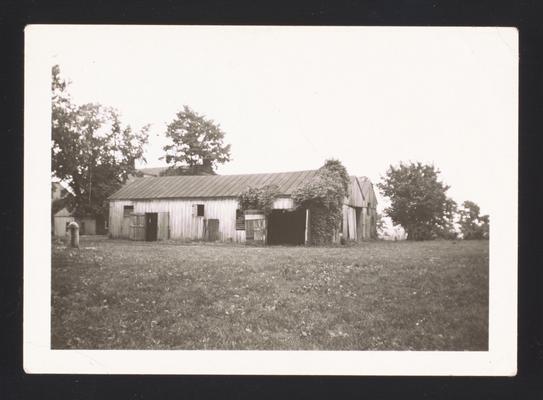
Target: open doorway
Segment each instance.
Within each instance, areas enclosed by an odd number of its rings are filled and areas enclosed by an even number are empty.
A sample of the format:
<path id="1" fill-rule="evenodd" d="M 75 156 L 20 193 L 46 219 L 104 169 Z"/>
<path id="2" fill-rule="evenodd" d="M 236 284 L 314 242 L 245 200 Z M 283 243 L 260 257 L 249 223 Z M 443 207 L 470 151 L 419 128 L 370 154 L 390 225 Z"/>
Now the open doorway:
<path id="1" fill-rule="evenodd" d="M 355 218 L 356 228 L 356 240 L 360 241 L 363 237 L 363 233 L 362 214 L 363 209 L 360 207 L 355 207 L 356 219 Z"/>
<path id="2" fill-rule="evenodd" d="M 305 236 L 306 214 L 304 209 L 289 210 L 283 209 L 278 210 L 273 210 L 268 217 L 268 236 L 267 243 L 271 245 L 281 245 L 285 244 L 290 245 L 301 245 L 305 244 Z"/>
<path id="3" fill-rule="evenodd" d="M 158 214 L 156 213 L 145 213 L 145 240 L 148 241 L 156 241 L 157 239 L 158 221 Z"/>

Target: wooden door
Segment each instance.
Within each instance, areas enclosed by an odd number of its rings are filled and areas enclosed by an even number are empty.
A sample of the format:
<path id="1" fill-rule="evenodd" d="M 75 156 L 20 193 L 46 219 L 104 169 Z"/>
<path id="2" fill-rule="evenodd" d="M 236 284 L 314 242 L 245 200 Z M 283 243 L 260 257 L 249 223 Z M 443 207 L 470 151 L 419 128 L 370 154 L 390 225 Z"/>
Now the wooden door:
<path id="1" fill-rule="evenodd" d="M 146 213 L 145 216 L 145 240 L 148 241 L 155 241 L 157 240 L 158 232 L 158 214 L 156 213 Z"/>
<path id="2" fill-rule="evenodd" d="M 207 227 L 206 231 L 207 235 L 207 240 L 210 241 L 217 241 L 219 238 L 219 219 L 208 219 L 207 222 Z"/>
<path id="3" fill-rule="evenodd" d="M 142 241 L 145 240 L 145 214 L 138 214 L 134 213 L 130 215 L 129 238 L 132 240 Z"/>
<path id="4" fill-rule="evenodd" d="M 259 219 L 257 220 L 253 220 L 254 223 L 253 228 L 254 236 L 254 240 L 259 242 L 266 243 L 266 219 Z"/>
<path id="5" fill-rule="evenodd" d="M 250 220 L 246 219 L 245 222 L 246 241 L 250 241 L 254 240 L 254 224 L 253 220 Z"/>

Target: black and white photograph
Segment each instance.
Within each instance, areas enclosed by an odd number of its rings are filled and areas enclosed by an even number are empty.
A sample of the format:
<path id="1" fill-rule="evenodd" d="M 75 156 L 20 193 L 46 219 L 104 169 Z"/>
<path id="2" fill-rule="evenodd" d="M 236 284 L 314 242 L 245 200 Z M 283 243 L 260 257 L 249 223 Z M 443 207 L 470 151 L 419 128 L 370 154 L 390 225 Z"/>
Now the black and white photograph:
<path id="1" fill-rule="evenodd" d="M 156 26 L 31 25 L 26 28 L 25 75 L 25 210 L 24 355 L 26 372 L 236 374 L 417 375 L 514 375 L 516 371 L 516 295 L 518 80 L 518 34 L 514 28 L 447 27 Z"/>

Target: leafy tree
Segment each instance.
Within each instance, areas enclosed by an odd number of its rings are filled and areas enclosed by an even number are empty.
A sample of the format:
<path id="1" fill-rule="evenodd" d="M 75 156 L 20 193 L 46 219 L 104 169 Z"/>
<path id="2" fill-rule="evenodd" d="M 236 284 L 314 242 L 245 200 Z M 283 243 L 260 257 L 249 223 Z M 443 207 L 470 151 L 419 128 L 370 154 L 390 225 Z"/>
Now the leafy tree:
<path id="1" fill-rule="evenodd" d="M 471 201 L 463 201 L 462 207 L 459 211 L 459 223 L 463 238 L 467 240 L 478 239 L 488 239 L 489 235 L 489 215 L 480 215 L 480 209 L 478 205 Z"/>
<path id="2" fill-rule="evenodd" d="M 107 212 L 107 197 L 119 188 L 135 169 L 135 161 L 143 157 L 143 147 L 148 141 L 148 125 L 135 134 L 129 126 L 122 127 L 118 112 L 111 108 L 96 104 L 75 105 L 66 91 L 68 84 L 60 75 L 60 67 L 54 66 L 52 70 L 52 174 L 69 185 L 74 195 L 69 197 L 69 206 L 78 216 L 87 215 L 104 216 Z"/>
<path id="3" fill-rule="evenodd" d="M 166 153 L 164 158 L 169 167 L 162 175 L 191 175 L 214 174 L 217 165 L 230 161 L 230 145 L 224 145 L 224 134 L 219 125 L 197 113 L 185 105 L 182 110 L 177 113 L 175 119 L 167 126 L 166 135 L 172 142 L 163 148 Z"/>
<path id="4" fill-rule="evenodd" d="M 339 230 L 342 219 L 342 212 L 343 202 L 348 192 L 349 178 L 348 174 L 344 166 L 337 160 L 327 160 L 314 177 L 306 183 L 293 192 L 292 197 L 299 207 L 303 207 L 309 209 L 311 214 L 310 235 L 312 244 L 318 245 L 332 243 Z"/>
<path id="5" fill-rule="evenodd" d="M 391 218 L 394 224 L 400 224 L 406 231 L 408 240 L 427 240 L 441 236 L 446 232 L 450 232 L 452 228 L 452 223 L 456 207 L 456 203 L 445 194 L 450 187 L 438 180 L 439 171 L 433 165 L 426 165 L 419 162 L 406 164 L 402 163 L 396 167 L 390 166 L 381 182 L 377 185 L 381 192 L 390 199 L 390 206 L 384 210 L 385 214 Z"/>

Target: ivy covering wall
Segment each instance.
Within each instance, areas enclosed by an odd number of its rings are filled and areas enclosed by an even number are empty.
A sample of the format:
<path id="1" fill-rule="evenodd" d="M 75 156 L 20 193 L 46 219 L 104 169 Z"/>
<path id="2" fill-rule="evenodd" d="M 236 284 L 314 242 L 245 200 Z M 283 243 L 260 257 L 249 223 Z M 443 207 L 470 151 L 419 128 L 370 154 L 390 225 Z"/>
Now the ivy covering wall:
<path id="1" fill-rule="evenodd" d="M 258 188 L 250 187 L 241 193 L 238 199 L 240 207 L 243 211 L 248 210 L 262 210 L 267 216 L 272 212 L 274 200 L 278 197 L 279 191 L 277 185 L 266 185 Z"/>
<path id="2" fill-rule="evenodd" d="M 339 231 L 342 219 L 342 209 L 344 200 L 348 192 L 349 182 L 349 177 L 347 171 L 340 161 L 331 159 L 333 160 L 327 160 L 314 177 L 295 191 L 292 196 L 298 207 L 306 208 L 310 210 L 310 240 L 311 244 L 317 245 L 332 244 Z"/>

